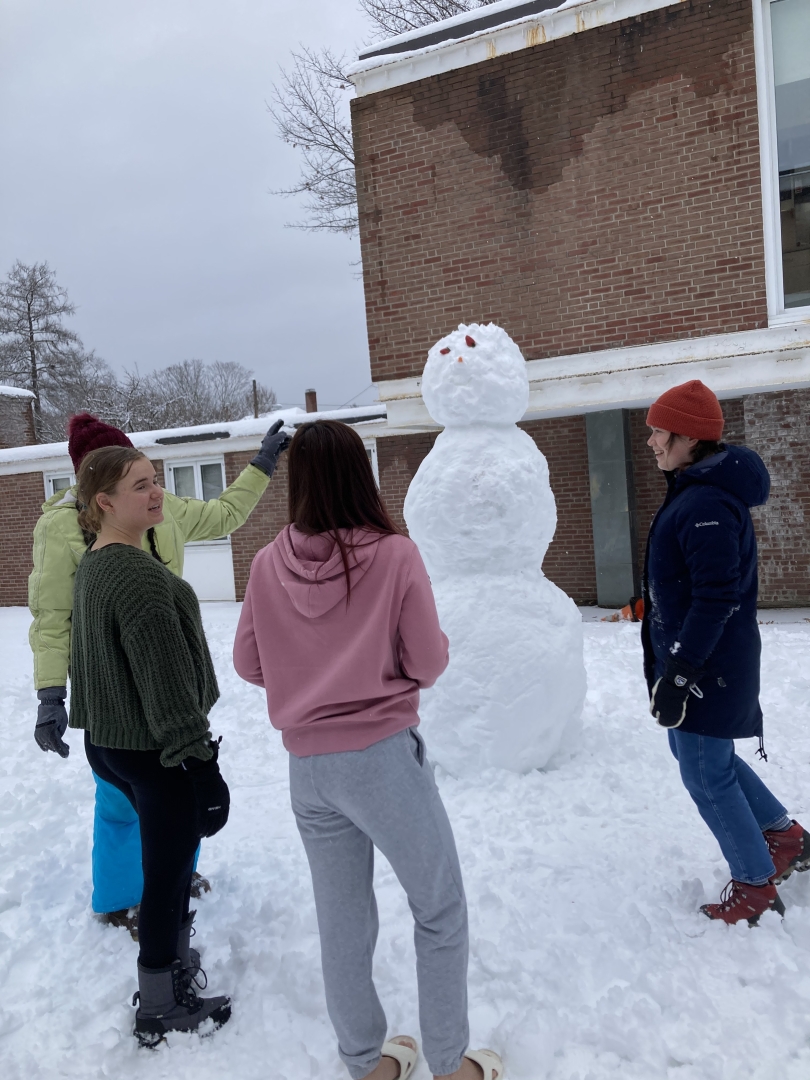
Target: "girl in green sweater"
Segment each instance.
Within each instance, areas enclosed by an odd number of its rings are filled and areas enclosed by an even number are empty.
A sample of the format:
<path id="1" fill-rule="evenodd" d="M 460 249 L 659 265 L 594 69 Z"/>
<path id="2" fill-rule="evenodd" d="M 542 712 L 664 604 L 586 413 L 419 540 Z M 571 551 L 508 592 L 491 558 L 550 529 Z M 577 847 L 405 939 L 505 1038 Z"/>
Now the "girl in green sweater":
<path id="1" fill-rule="evenodd" d="M 138 999 L 135 1034 L 143 1044 L 155 1044 L 168 1030 L 192 1030 L 210 1016 L 218 1026 L 230 1017 L 230 1002 L 226 997 L 198 998 L 193 986 L 200 958 L 189 946 L 194 913 L 188 910 L 194 855 L 201 836 L 214 836 L 228 820 L 229 792 L 218 766 L 218 744 L 210 739 L 208 713 L 220 694 L 202 626 L 199 604 L 192 588 L 141 547 L 145 532 L 162 521 L 163 492 L 151 461 L 133 447 L 108 446 L 86 454 L 78 474 L 79 523 L 96 536 L 76 572 L 72 621 L 70 727 L 84 729 L 86 755 L 94 772 L 128 797 L 140 820 L 144 883 L 139 922 Z"/>

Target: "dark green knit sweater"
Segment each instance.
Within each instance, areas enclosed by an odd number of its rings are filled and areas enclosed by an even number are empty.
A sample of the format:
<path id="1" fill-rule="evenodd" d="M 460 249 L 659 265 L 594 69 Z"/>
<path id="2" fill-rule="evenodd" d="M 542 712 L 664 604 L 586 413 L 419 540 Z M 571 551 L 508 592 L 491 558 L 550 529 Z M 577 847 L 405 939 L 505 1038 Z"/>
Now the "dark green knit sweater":
<path id="1" fill-rule="evenodd" d="M 93 745 L 132 750 L 161 750 L 162 765 L 173 766 L 189 755 L 205 760 L 210 758 L 208 712 L 220 696 L 202 625 L 199 604 L 193 588 L 144 551 L 124 544 L 111 544 L 96 551 L 88 550 L 79 565 L 75 579 L 71 637 L 70 700 L 70 727 L 88 730 Z"/>

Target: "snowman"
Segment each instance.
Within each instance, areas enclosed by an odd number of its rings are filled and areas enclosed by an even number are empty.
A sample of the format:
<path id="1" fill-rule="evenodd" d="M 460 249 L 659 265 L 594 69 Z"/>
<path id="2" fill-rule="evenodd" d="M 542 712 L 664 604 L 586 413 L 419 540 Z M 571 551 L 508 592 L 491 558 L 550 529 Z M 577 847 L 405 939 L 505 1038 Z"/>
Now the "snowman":
<path id="1" fill-rule="evenodd" d="M 445 428 L 412 480 L 403 508 L 411 538 L 417 543 L 431 578 L 441 623 L 450 640 L 450 665 L 435 687 L 423 694 L 420 712 L 433 758 L 454 776 L 474 776 L 491 765 L 521 773 L 546 766 L 554 756 L 570 750 L 576 740 L 586 688 L 581 617 L 573 601 L 542 574 L 542 562 L 556 529 L 556 505 L 549 483 L 547 462 L 530 437 L 516 426 L 527 408 L 529 389 L 525 363 L 520 350 L 504 330 L 494 324 L 461 326 L 430 349 L 422 381 L 423 398 L 431 417 Z"/>

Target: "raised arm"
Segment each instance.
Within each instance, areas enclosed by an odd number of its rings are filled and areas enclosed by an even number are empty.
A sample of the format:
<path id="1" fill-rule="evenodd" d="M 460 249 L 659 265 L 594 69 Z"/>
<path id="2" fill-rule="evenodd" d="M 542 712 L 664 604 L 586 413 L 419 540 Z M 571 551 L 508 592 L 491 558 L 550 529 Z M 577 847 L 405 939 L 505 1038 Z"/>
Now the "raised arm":
<path id="1" fill-rule="evenodd" d="M 228 535 L 243 525 L 257 504 L 269 482 L 269 477 L 254 465 L 248 465 L 235 480 L 218 498 L 207 501 L 178 497 L 167 491 L 164 497 L 169 511 L 183 534 L 186 542 L 214 539 Z"/>
<path id="2" fill-rule="evenodd" d="M 432 686 L 449 664 L 449 641 L 441 629 L 431 585 L 427 572 L 416 545 L 414 544 L 409 567 L 409 574 L 399 619 L 399 660 L 403 673 L 423 688 Z"/>
<path id="3" fill-rule="evenodd" d="M 243 525 L 263 494 L 275 469 L 280 455 L 289 445 L 290 437 L 282 430 L 283 422 L 279 419 L 270 428 L 262 441 L 259 451 L 239 476 L 217 499 L 206 502 L 194 499 L 182 499 L 167 492 L 166 496 L 171 511 L 187 542 L 213 539 L 227 535 Z"/>

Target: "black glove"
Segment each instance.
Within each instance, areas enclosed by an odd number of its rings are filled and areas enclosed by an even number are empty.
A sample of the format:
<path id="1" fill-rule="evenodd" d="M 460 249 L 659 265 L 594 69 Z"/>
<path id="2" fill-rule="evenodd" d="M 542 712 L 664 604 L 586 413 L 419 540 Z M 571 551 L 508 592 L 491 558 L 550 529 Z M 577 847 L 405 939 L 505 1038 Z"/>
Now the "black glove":
<path id="1" fill-rule="evenodd" d="M 198 834 L 202 837 L 211 837 L 221 830 L 227 822 L 229 814 L 230 796 L 228 787 L 220 772 L 218 761 L 219 743 L 213 741 L 209 743 L 213 751 L 213 757 L 206 762 L 194 757 L 188 757 L 181 762 L 192 782 L 197 809 L 198 823 Z"/>
<path id="2" fill-rule="evenodd" d="M 35 731 L 35 740 L 42 751 L 54 751 L 64 758 L 69 756 L 69 745 L 62 740 L 68 725 L 68 715 L 65 707 L 66 687 L 50 687 L 36 692 L 39 702 Z"/>
<path id="3" fill-rule="evenodd" d="M 249 463 L 265 472 L 269 478 L 273 475 L 280 455 L 289 446 L 291 439 L 289 435 L 282 431 L 283 421 L 278 419 L 268 431 L 263 440 L 258 454 Z"/>
<path id="4" fill-rule="evenodd" d="M 677 728 L 683 723 L 691 693 L 700 699 L 704 696 L 696 684 L 704 672 L 671 658 L 667 662 L 664 676 L 658 679 L 653 687 L 651 694 L 650 711 L 660 726 L 668 729 Z"/>

